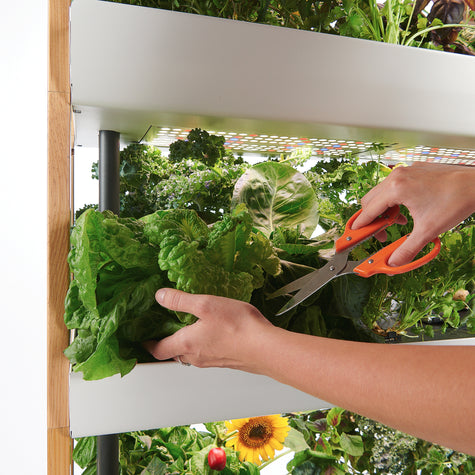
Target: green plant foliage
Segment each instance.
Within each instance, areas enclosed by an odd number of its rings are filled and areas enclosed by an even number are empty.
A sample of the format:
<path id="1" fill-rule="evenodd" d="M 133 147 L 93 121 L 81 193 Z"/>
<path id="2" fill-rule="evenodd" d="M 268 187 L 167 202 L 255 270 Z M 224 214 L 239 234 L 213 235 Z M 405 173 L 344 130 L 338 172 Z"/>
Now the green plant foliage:
<path id="1" fill-rule="evenodd" d="M 473 260 L 475 241 L 474 226 L 468 226 L 446 233 L 441 237 L 442 247 L 438 257 L 423 267 L 402 275 L 389 277 L 384 275 L 375 276 L 373 288 L 369 297 L 369 301 L 364 310 L 363 319 L 368 327 L 378 329 L 390 325 L 384 331 L 394 331 L 403 335 L 413 336 L 423 333 L 427 337 L 433 337 L 435 328 L 429 324 L 431 317 L 437 317 L 437 332 L 444 334 L 448 329 L 465 328 L 473 312 L 470 305 L 473 300 L 473 294 L 469 294 L 465 300 L 454 300 L 454 293 L 461 288 L 473 293 L 475 278 L 475 268 Z"/>
<path id="2" fill-rule="evenodd" d="M 380 473 L 396 475 L 413 475 L 419 470 L 422 475 L 472 473 L 475 467 L 475 458 L 418 439 L 340 408 L 287 414 L 291 429 L 284 443 L 285 448 L 294 452 L 293 458 L 287 465 L 288 473 L 301 475 L 314 474 L 349 474 Z M 226 452 L 227 464 L 223 475 L 257 475 L 260 470 L 273 463 L 272 459 L 258 467 L 252 463 L 239 461 L 237 452 L 224 446 L 226 438 L 226 429 L 223 422 L 204 423 L 205 429 L 185 426 L 119 434 L 120 475 L 165 474 L 200 474 L 213 475 L 206 462 L 208 451 L 214 447 L 223 447 Z M 77 438 L 72 459 L 88 474 L 96 474 L 96 437 Z"/>
<path id="3" fill-rule="evenodd" d="M 426 265 L 408 273 L 393 276 L 379 275 L 366 279 L 342 277 L 331 282 L 334 292 L 333 308 L 340 314 L 363 322 L 365 327 L 382 336 L 387 336 L 390 332 L 409 337 L 422 335 L 426 338 L 442 337 L 448 329 L 459 329 L 460 336 L 466 336 L 466 332 L 473 331 L 473 293 L 475 278 L 475 267 L 473 261 L 475 246 L 473 220 L 469 217 L 457 228 L 441 235 L 442 249 L 438 257 Z M 334 159 L 327 162 L 321 162 L 305 173 L 320 199 L 320 225 L 328 229 L 334 227 L 341 233 L 346 222 L 357 210 L 359 201 L 364 195 L 390 173 L 390 169 L 374 160 L 363 164 L 351 157 L 347 159 Z M 353 258 L 362 259 L 377 251 L 384 245 L 371 238 L 353 251 Z M 409 223 L 403 226 L 397 225 L 388 228 L 388 239 L 391 243 L 412 230 L 413 220 L 403 207 Z M 465 289 L 470 293 L 465 300 L 454 300 L 453 295 L 457 289 Z M 428 323 L 432 317 L 437 316 L 437 326 Z M 344 285 L 349 278 L 352 282 L 351 286 Z"/>
<path id="4" fill-rule="evenodd" d="M 235 182 L 249 166 L 240 157 L 236 157 L 223 149 L 224 138 L 211 135 L 200 129 L 193 129 L 185 140 L 178 140 L 170 145 L 174 152 L 171 158 L 165 157 L 158 148 L 142 144 L 131 144 L 120 152 L 120 216 L 139 218 L 159 210 L 172 209 L 193 209 L 208 223 L 214 222 L 223 215 L 224 210 L 229 210 L 232 194 Z M 98 164 L 94 163 L 92 173 L 93 178 L 98 178 Z M 85 208 L 93 207 L 97 205 L 89 205 Z M 78 217 L 84 209 L 77 213 Z"/>
<path id="5" fill-rule="evenodd" d="M 437 2 L 428 14 L 423 9 L 428 2 L 409 0 L 388 0 L 382 3 L 375 0 L 334 0 L 320 1 L 298 0 L 252 0 L 230 1 L 202 0 L 107 0 L 114 2 L 172 10 L 230 19 L 253 22 L 372 40 L 382 42 L 449 51 L 464 54 L 475 55 L 472 24 L 464 17 L 467 7 L 461 2 Z M 470 17 L 475 12 L 470 10 Z"/>
<path id="6" fill-rule="evenodd" d="M 475 234 L 472 217 L 442 236 L 442 249 L 438 257 L 420 269 L 398 276 L 377 275 L 367 279 L 347 275 L 334 280 L 297 307 L 282 316 L 274 316 L 289 296 L 269 300 L 267 296 L 282 286 L 323 266 L 331 255 L 334 239 L 340 234 L 346 222 L 357 209 L 360 198 L 391 172 L 377 160 L 361 163 L 354 156 L 323 161 L 302 174 L 288 163 L 303 164 L 308 155 L 301 154 L 249 168 L 225 153 L 211 168 L 198 159 L 186 158 L 173 162 L 151 147 L 133 145 L 121 157 L 121 203 L 135 212 L 153 209 L 143 217 L 126 218 L 88 208 L 77 220 L 71 236 L 70 266 L 74 276 L 66 300 L 65 322 L 77 335 L 67 352 L 75 370 L 83 370 L 86 378 L 95 379 L 130 371 L 136 362 L 152 358 L 141 349 L 140 342 L 151 338 L 159 339 L 194 321 L 191 315 L 178 315 L 155 304 L 154 293 L 162 285 L 250 300 L 273 324 L 296 332 L 357 341 L 383 341 L 394 334 L 403 340 L 469 336 L 475 334 Z M 342 473 L 392 473 L 396 474 L 469 473 L 474 470 L 474 458 L 416 439 L 338 408 L 327 411 L 289 415 L 293 429 L 285 445 L 296 453 L 287 470 L 292 474 Z M 205 456 L 211 447 L 224 445 L 224 424 L 211 422 L 204 433 L 188 427 L 120 434 L 121 474 L 210 473 Z M 79 439 L 73 455 L 87 475 L 95 473 L 95 438 Z M 210 195 L 200 201 L 200 180 L 208 174 L 219 176 L 213 186 L 225 186 L 218 211 Z M 225 474 L 257 474 L 260 468 L 250 463 L 240 463 L 235 452 L 226 447 L 228 462 Z M 351 251 L 355 259 L 367 257 L 384 245 L 372 238 Z M 412 230 L 410 215 L 408 225 L 387 228 L 390 242 Z M 303 231 L 316 226 L 315 215 L 326 232 L 313 238 Z M 266 215 L 279 220 L 279 225 L 269 224 Z M 204 218 L 208 209 L 212 215 L 212 226 Z M 234 189 L 234 185 L 245 172 L 248 176 Z M 262 199 L 252 202 L 253 188 Z M 217 278 L 203 281 L 202 274 Z M 231 201 L 233 191 L 238 199 Z"/>
<path id="7" fill-rule="evenodd" d="M 223 447 L 226 453 L 227 461 L 225 469 L 219 473 L 226 475 L 256 475 L 260 472 L 256 465 L 247 462 L 240 462 L 236 451 L 224 446 L 226 428 L 223 422 L 206 423 L 206 430 L 202 431 L 192 427 L 184 426 L 119 434 L 119 449 L 120 475 L 144 475 L 187 474 L 213 475 L 217 472 L 209 468 L 207 461 L 207 453 L 214 447 Z M 97 461 L 96 452 L 96 437 L 86 437 L 77 440 L 73 453 L 74 461 L 89 474 L 95 474 Z"/>
<path id="8" fill-rule="evenodd" d="M 140 343 L 150 339 L 160 339 L 173 333 L 184 325 L 196 321 L 193 315 L 175 314 L 158 306 L 154 297 L 156 290 L 165 284 L 193 293 L 205 293 L 249 301 L 254 289 L 264 286 L 266 272 L 273 276 L 280 272 L 280 262 L 269 240 L 262 235 L 253 232 L 251 218 L 243 204 L 209 228 L 193 210 L 176 210 L 160 211 L 137 220 L 133 218 L 119 218 L 110 212 L 100 212 L 90 209 L 80 216 L 71 234 L 71 249 L 68 260 L 73 277 L 66 299 L 64 320 L 68 328 L 77 331 L 76 337 L 65 353 L 72 363 L 74 371 L 82 371 L 85 379 L 100 379 L 119 373 L 123 376 L 132 370 L 136 362 L 151 359 L 141 348 Z"/>
<path id="9" fill-rule="evenodd" d="M 189 133 L 186 140 L 179 140 L 171 144 L 169 148 L 169 160 L 174 163 L 182 161 L 190 158 L 194 160 L 200 161 L 209 167 L 215 166 L 224 156 L 226 152 L 224 146 L 225 139 L 221 136 L 211 135 L 206 131 L 199 129 L 192 129 Z"/>
<path id="10" fill-rule="evenodd" d="M 445 474 L 471 473 L 474 467 L 475 458 L 418 439 L 340 408 L 333 408 L 329 410 L 295 414 L 291 415 L 290 424 L 302 434 L 308 447 L 296 452 L 294 458 L 286 465 L 290 474 L 317 474 L 321 473 L 344 474 L 381 473 L 396 475 L 411 475 L 419 472 L 425 475 L 434 473 Z"/>

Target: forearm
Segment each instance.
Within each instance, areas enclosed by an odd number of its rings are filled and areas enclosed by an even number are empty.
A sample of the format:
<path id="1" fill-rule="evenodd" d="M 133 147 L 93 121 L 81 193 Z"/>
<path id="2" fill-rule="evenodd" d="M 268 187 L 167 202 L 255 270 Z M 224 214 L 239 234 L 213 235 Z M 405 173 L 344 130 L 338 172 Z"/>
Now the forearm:
<path id="1" fill-rule="evenodd" d="M 315 337 L 289 332 L 274 327 L 271 337 L 266 339 L 261 350 L 262 372 L 273 378 L 334 404 L 378 421 L 412 435 L 467 453 L 475 455 L 475 412 L 473 406 L 475 399 L 475 347 L 393 345 L 361 343 Z"/>
<path id="2" fill-rule="evenodd" d="M 252 305 L 235 300 L 205 295 L 193 295 L 170 289 L 161 289 L 157 294 L 158 303 L 169 309 L 194 313 L 199 321 L 158 342 L 147 342 L 146 347 L 157 359 L 167 359 L 180 355 L 182 361 L 201 367 L 228 367 L 265 375 L 332 403 L 418 437 L 467 453 L 475 455 L 475 346 L 459 347 L 373 344 L 323 338 L 290 332 L 274 326 Z"/>

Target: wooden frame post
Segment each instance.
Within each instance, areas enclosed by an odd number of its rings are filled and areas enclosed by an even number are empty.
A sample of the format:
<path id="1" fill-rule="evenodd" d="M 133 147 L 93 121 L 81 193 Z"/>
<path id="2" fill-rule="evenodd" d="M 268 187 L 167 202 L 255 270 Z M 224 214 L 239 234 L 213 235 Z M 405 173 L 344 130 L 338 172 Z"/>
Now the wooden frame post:
<path id="1" fill-rule="evenodd" d="M 72 442 L 69 431 L 68 390 L 69 363 L 63 353 L 69 342 L 69 333 L 64 324 L 63 318 L 65 297 L 69 283 L 69 269 L 66 261 L 69 248 L 69 238 L 71 219 L 71 149 L 69 55 L 69 0 L 49 0 L 49 29 L 48 92 L 48 178 L 47 275 L 47 429 L 48 454 L 47 461 L 48 475 L 65 475 L 73 473 L 72 454 Z"/>

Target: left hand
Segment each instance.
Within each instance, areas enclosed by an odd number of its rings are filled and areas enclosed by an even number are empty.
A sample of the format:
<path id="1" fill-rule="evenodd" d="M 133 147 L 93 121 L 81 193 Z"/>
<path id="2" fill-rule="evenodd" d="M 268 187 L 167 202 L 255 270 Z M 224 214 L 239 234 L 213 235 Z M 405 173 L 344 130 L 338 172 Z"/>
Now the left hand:
<path id="1" fill-rule="evenodd" d="M 160 289 L 156 294 L 157 302 L 171 310 L 190 313 L 197 317 L 198 321 L 181 329 L 174 334 L 159 341 L 146 341 L 143 346 L 157 359 L 161 360 L 175 358 L 179 356 L 181 361 L 199 367 L 224 367 L 237 369 L 260 374 L 259 359 L 255 357 L 263 341 L 267 338 L 266 334 L 276 328 L 251 304 L 229 298 L 206 295 L 191 294 L 173 289 Z"/>

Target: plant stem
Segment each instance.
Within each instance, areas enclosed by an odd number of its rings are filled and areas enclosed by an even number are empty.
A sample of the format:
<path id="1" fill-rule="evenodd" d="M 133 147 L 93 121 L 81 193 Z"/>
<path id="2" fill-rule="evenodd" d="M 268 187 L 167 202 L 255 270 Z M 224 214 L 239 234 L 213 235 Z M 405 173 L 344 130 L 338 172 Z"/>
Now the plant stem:
<path id="1" fill-rule="evenodd" d="M 467 24 L 445 24 L 443 25 L 437 25 L 426 28 L 417 32 L 407 39 L 403 44 L 407 46 L 409 46 L 412 41 L 417 37 L 425 34 L 431 31 L 444 28 L 464 28 L 475 29 L 475 25 Z"/>
<path id="2" fill-rule="evenodd" d="M 237 433 L 238 433 L 238 430 L 236 430 L 228 434 L 225 435 L 227 436 L 223 438 L 222 441 L 223 442 L 225 442 L 232 437 Z"/>
<path id="3" fill-rule="evenodd" d="M 290 449 L 286 450 L 288 451 L 283 452 L 269 460 L 263 463 L 258 467 L 259 471 L 260 471 L 264 468 L 278 459 L 292 452 L 292 450 Z"/>

